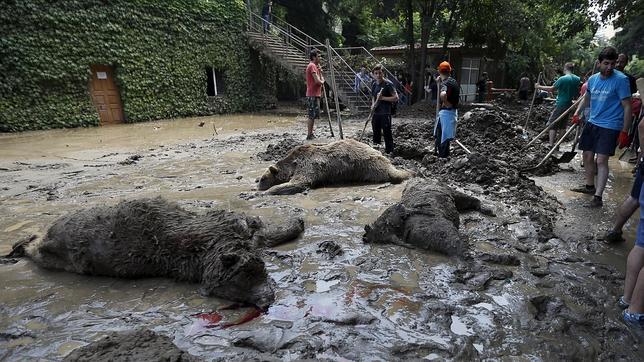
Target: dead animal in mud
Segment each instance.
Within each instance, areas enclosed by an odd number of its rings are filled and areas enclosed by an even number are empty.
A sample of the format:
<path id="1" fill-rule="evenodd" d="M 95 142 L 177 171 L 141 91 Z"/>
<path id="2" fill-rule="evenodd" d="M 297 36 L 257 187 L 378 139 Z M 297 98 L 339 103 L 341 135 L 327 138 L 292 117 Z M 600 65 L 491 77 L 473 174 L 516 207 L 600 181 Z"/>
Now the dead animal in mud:
<path id="1" fill-rule="evenodd" d="M 264 191 L 268 194 L 292 194 L 302 192 L 309 188 L 317 188 L 334 184 L 363 183 L 382 183 L 386 182 L 399 183 L 411 177 L 412 173 L 408 171 L 396 169 L 389 160 L 368 145 L 351 139 L 347 139 L 325 144 L 307 144 L 293 148 L 286 157 L 270 167 L 259 180 L 258 189 Z"/>
<path id="2" fill-rule="evenodd" d="M 372 225 L 365 226 L 364 243 L 385 243 L 416 247 L 449 255 L 462 255 L 466 248 L 466 243 L 458 232 L 459 224 L 459 212 L 480 209 L 480 200 L 456 191 L 439 186 L 436 182 L 425 179 L 413 179 L 404 189 L 401 201 L 385 210 Z"/>
<path id="3" fill-rule="evenodd" d="M 279 227 L 266 226 L 259 218 L 222 210 L 214 210 L 202 215 L 182 209 L 178 204 L 169 202 L 160 198 L 123 201 L 114 206 L 100 206 L 79 211 L 60 218 L 51 226 L 43 238 L 32 238 L 15 245 L 10 257 L 27 256 L 43 268 L 64 270 L 81 274 L 126 278 L 167 277 L 182 281 L 201 283 L 201 294 L 257 305 L 264 308 L 274 300 L 273 282 L 269 278 L 258 247 L 266 244 L 274 245 L 296 238 L 303 230 L 303 222 L 290 220 Z"/>
<path id="4" fill-rule="evenodd" d="M 68 361 L 154 361 L 200 361 L 201 359 L 191 355 L 174 345 L 171 338 L 156 333 L 150 330 L 139 330 L 135 331 L 114 332 L 99 340 L 74 350 L 63 360 Z"/>

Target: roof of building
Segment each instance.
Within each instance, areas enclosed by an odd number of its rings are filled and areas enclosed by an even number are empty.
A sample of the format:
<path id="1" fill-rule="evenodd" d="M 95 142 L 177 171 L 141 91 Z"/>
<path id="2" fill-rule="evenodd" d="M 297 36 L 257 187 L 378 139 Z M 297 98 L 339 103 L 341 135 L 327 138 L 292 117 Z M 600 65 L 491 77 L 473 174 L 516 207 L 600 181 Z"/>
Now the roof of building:
<path id="1" fill-rule="evenodd" d="M 385 46 L 372 48 L 371 51 L 391 51 L 404 50 L 408 49 L 408 44 L 403 45 Z M 447 47 L 450 49 L 462 48 L 465 47 L 465 43 L 461 42 L 450 42 Z M 443 43 L 426 43 L 427 49 L 434 49 L 438 50 L 443 48 Z M 415 46 L 416 49 L 420 49 L 421 47 L 420 43 L 416 43 Z"/>

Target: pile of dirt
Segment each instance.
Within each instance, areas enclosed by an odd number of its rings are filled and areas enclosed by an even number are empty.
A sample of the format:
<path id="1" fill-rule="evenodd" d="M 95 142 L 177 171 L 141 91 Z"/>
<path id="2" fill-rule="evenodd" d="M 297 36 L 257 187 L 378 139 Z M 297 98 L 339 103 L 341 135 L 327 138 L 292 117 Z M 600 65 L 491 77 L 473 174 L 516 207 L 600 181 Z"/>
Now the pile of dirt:
<path id="1" fill-rule="evenodd" d="M 266 151 L 258 153 L 257 156 L 260 159 L 264 161 L 278 161 L 284 158 L 292 148 L 303 144 L 302 141 L 297 141 L 290 137 L 288 137 L 281 140 L 277 143 L 268 145 Z"/>
<path id="2" fill-rule="evenodd" d="M 524 105 L 502 108 L 495 104 L 488 107 L 474 108 L 460 115 L 457 131 L 457 138 L 473 153 L 469 154 L 453 142 L 451 157 L 446 160 L 438 159 L 433 152 L 433 120 L 401 120 L 394 123 L 395 155 L 404 159 L 403 163 L 409 168 L 417 169 L 425 176 L 437 177 L 450 185 L 461 187 L 467 184 L 475 184 L 480 186 L 484 193 L 498 200 L 519 208 L 519 214 L 528 216 L 542 226 L 538 236 L 542 240 L 546 240 L 552 236 L 553 222 L 559 204 L 555 199 L 547 194 L 530 179 L 524 170 L 538 164 L 548 152 L 548 148 L 539 142 L 526 148 L 528 140 L 524 139 L 521 122 L 525 120 Z M 533 109 L 532 120 L 528 126 L 528 134 L 534 136 L 542 129 L 543 123 L 549 114 L 547 108 L 540 106 Z M 542 174 L 555 172 L 559 167 L 551 161 L 547 161 L 542 167 L 530 172 Z"/>
<path id="3" fill-rule="evenodd" d="M 102 339 L 85 346 L 72 351 L 65 359 L 65 361 L 180 361 L 200 361 L 201 359 L 191 355 L 175 346 L 169 337 L 160 335 L 150 330 L 138 330 L 131 332 L 114 332 Z"/>

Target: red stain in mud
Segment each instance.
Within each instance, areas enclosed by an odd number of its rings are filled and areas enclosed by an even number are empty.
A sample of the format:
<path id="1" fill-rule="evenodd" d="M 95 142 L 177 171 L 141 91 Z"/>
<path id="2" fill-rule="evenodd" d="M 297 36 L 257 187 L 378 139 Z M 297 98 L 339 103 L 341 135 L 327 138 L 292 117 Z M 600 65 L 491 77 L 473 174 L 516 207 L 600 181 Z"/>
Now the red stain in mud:
<path id="1" fill-rule="evenodd" d="M 224 324 L 221 328 L 228 328 L 234 326 L 240 325 L 246 323 L 255 319 L 262 315 L 263 311 L 259 308 L 254 308 L 249 311 L 238 320 L 239 321 Z"/>
<path id="2" fill-rule="evenodd" d="M 208 322 L 208 327 L 214 326 L 222 320 L 223 318 L 219 313 L 215 312 L 211 312 L 209 313 L 201 313 L 193 315 L 194 316 Z"/>
<path id="3" fill-rule="evenodd" d="M 194 314 L 193 316 L 207 322 L 206 328 L 213 328 L 218 327 L 223 329 L 243 324 L 255 319 L 263 313 L 262 309 L 258 308 L 253 308 L 242 316 L 239 320 L 233 322 L 229 322 L 218 325 L 223 320 L 223 316 L 217 312 L 204 313 Z"/>

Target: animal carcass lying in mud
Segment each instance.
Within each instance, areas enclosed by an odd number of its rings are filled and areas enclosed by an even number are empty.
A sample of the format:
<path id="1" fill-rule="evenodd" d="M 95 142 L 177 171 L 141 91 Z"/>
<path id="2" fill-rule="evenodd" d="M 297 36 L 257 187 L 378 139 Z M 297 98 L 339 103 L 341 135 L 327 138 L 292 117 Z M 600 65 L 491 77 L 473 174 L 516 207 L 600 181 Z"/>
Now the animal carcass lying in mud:
<path id="1" fill-rule="evenodd" d="M 372 225 L 366 225 L 363 240 L 368 243 L 388 243 L 416 247 L 449 255 L 462 255 L 466 248 L 466 243 L 459 234 L 459 212 L 480 209 L 480 201 L 462 193 L 439 186 L 434 181 L 423 179 L 414 179 L 407 184 L 403 192 L 401 201 L 385 210 Z"/>
<path id="2" fill-rule="evenodd" d="M 367 145 L 350 139 L 324 144 L 309 144 L 298 146 L 292 149 L 285 158 L 270 167 L 259 180 L 258 189 L 270 194 L 292 194 L 304 191 L 308 188 L 316 188 L 333 184 L 364 183 L 379 183 L 386 182 L 399 183 L 413 176 L 411 172 L 397 169 L 379 152 Z"/>
<path id="3" fill-rule="evenodd" d="M 274 299 L 273 283 L 268 276 L 258 248 L 267 244 L 273 245 L 296 238 L 303 230 L 303 221 L 299 219 L 288 220 L 279 227 L 268 227 L 258 218 L 221 210 L 214 210 L 202 215 L 191 212 L 161 198 L 122 201 L 114 206 L 100 206 L 76 212 L 58 219 L 49 229 L 44 237 L 29 240 L 15 245 L 10 257 L 27 256 L 44 268 L 64 270 L 81 274 L 128 278 L 155 277 L 167 277 L 182 281 L 201 283 L 201 293 L 235 301 L 250 303 L 262 307 L 268 306 Z"/>

